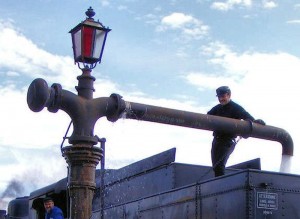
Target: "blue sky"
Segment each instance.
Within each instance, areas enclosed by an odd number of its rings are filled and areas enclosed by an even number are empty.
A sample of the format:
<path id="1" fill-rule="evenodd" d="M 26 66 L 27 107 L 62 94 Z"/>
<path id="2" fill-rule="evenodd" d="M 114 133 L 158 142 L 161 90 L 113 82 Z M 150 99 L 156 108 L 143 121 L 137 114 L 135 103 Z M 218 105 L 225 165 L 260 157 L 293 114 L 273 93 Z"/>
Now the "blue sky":
<path id="1" fill-rule="evenodd" d="M 85 12 L 91 5 L 96 13 L 95 18 L 112 29 L 108 36 L 102 62 L 91 73 L 96 77 L 94 97 L 108 96 L 112 93 L 120 93 L 126 101 L 149 104 L 201 113 L 205 113 L 216 104 L 215 89 L 222 85 L 229 85 L 233 91 L 232 98 L 246 108 L 254 117 L 263 119 L 267 124 L 285 129 L 290 133 L 294 141 L 295 151 L 291 169 L 292 173 L 300 173 L 299 164 L 298 135 L 300 118 L 298 111 L 300 88 L 298 84 L 298 75 L 300 71 L 300 1 L 290 0 L 281 1 L 261 0 L 172 0 L 168 1 L 148 0 L 85 0 L 26 0 L 0 1 L 0 99 L 1 103 L 0 162 L 0 169 L 2 176 L 0 180 L 0 195 L 4 192 L 12 179 L 20 179 L 25 186 L 24 195 L 33 189 L 52 183 L 66 175 L 66 164 L 60 153 L 60 144 L 71 119 L 64 112 L 50 113 L 45 109 L 39 113 L 32 113 L 27 106 L 26 97 L 28 87 L 32 80 L 38 77 L 44 78 L 49 84 L 60 83 L 62 87 L 75 93 L 76 77 L 82 73 L 74 64 L 69 30 L 85 19 Z M 212 136 L 211 132 L 122 119 L 114 123 L 107 122 L 105 118 L 101 118 L 95 128 L 95 134 L 107 139 L 106 168 L 118 168 L 173 147 L 177 148 L 177 162 L 205 165 L 210 165 L 210 147 Z M 229 165 L 260 157 L 262 161 L 262 169 L 270 171 L 279 171 L 281 159 L 281 145 L 275 142 L 250 138 L 241 140 L 229 161 Z M 1 200 L 0 207 L 5 205 L 7 198 Z"/>

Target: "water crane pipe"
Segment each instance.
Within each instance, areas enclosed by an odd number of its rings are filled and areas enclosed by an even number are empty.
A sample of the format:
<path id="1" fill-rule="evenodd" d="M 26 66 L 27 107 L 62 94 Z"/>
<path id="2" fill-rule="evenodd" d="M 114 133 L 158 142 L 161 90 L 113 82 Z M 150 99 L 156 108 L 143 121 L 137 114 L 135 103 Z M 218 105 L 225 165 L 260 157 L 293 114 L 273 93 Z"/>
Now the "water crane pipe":
<path id="1" fill-rule="evenodd" d="M 240 120 L 222 117 L 204 114 L 190 112 L 155 106 L 131 102 L 123 101 L 120 96 L 116 94 L 112 94 L 111 97 L 115 99 L 116 103 L 115 112 L 112 114 L 115 116 L 107 119 L 111 121 L 116 121 L 120 116 L 124 118 L 146 121 L 171 125 L 214 131 L 223 131 L 245 137 L 251 137 L 280 142 L 282 146 L 282 155 L 286 155 L 293 156 L 293 141 L 288 132 L 283 129 L 267 125 L 262 125 L 248 121 L 244 121 Z"/>
<path id="2" fill-rule="evenodd" d="M 73 121 L 74 130 L 72 135 L 69 140 L 72 143 L 84 140 L 96 144 L 98 140 L 94 140 L 93 132 L 94 126 L 99 118 L 105 115 L 110 122 L 115 122 L 121 117 L 125 118 L 152 122 L 179 126 L 214 131 L 224 131 L 228 133 L 232 133 L 244 137 L 251 137 L 280 142 L 282 144 L 282 155 L 293 155 L 293 141 L 289 133 L 283 129 L 267 125 L 262 125 L 251 122 L 216 116 L 179 110 L 131 102 L 123 100 L 121 96 L 117 94 L 113 94 L 109 97 L 103 97 L 94 99 L 88 98 L 83 98 L 61 88 L 60 84 L 53 84 L 50 89 L 43 79 L 38 79 L 30 86 L 31 94 L 28 99 L 29 105 L 32 110 L 37 112 L 43 109 L 41 108 L 48 107 L 48 111 L 55 112 L 60 109 L 68 113 Z M 31 101 L 32 97 L 36 101 Z"/>

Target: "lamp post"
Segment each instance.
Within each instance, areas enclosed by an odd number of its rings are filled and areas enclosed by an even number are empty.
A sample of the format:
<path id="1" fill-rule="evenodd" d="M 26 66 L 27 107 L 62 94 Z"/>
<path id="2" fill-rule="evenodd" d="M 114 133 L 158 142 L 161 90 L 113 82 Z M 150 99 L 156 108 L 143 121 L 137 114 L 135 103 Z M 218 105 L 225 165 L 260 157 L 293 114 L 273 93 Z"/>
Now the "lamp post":
<path id="1" fill-rule="evenodd" d="M 56 113 L 59 109 L 64 111 L 71 117 L 73 124 L 73 132 L 69 139 L 70 146 L 62 147 L 62 154 L 69 166 L 68 177 L 68 186 L 70 201 L 70 219 L 83 219 L 91 217 L 92 209 L 92 201 L 96 185 L 95 182 L 95 173 L 96 167 L 103 155 L 101 148 L 95 146 L 99 142 L 99 138 L 94 135 L 94 128 L 95 124 L 100 117 L 108 115 L 115 106 L 114 97 L 93 99 L 94 86 L 93 86 L 95 79 L 91 74 L 92 69 L 101 61 L 107 35 L 110 29 L 105 27 L 98 21 L 94 21 L 93 17 L 95 13 L 91 7 L 86 12 L 87 18 L 70 31 L 72 37 L 74 60 L 82 71 L 82 75 L 78 76 L 78 86 L 75 87 L 79 95 L 76 95 L 69 91 L 62 89 L 62 85 L 55 83 L 49 88 L 47 82 L 43 79 L 39 78 L 34 80 L 29 86 L 27 96 L 27 102 L 30 109 L 35 112 L 39 112 L 46 106 L 50 112 Z"/>

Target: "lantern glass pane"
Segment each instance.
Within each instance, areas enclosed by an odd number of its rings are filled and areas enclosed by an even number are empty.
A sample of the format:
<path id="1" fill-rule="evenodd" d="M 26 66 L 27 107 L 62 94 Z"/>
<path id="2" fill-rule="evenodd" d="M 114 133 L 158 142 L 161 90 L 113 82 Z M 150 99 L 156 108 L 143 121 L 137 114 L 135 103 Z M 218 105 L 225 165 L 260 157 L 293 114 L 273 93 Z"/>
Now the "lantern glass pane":
<path id="1" fill-rule="evenodd" d="M 95 40 L 94 44 L 95 42 L 93 53 L 93 58 L 95 58 L 99 59 L 102 52 L 102 49 L 104 45 L 104 43 L 106 32 L 102 30 L 97 29 L 96 32 L 95 36 Z"/>
<path id="2" fill-rule="evenodd" d="M 93 37 L 93 33 L 94 29 L 93 28 L 84 26 L 83 29 L 83 56 L 87 58 L 90 58 L 92 55 Z"/>
<path id="3" fill-rule="evenodd" d="M 74 42 L 73 44 L 74 50 L 74 57 L 76 61 L 81 55 L 81 29 L 78 30 L 78 31 L 73 34 L 73 38 Z"/>

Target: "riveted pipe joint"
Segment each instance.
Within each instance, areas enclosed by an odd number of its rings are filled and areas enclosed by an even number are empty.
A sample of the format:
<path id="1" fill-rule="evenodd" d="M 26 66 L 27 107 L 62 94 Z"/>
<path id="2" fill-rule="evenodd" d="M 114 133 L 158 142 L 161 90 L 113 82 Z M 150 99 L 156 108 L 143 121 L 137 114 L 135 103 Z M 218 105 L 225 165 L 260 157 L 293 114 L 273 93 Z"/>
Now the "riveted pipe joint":
<path id="1" fill-rule="evenodd" d="M 125 101 L 123 100 L 121 95 L 113 93 L 113 94 L 110 95 L 110 97 L 114 103 L 112 108 L 108 111 L 107 116 L 106 116 L 108 121 L 112 122 L 116 122 L 120 117 L 121 115 L 125 110 Z"/>

